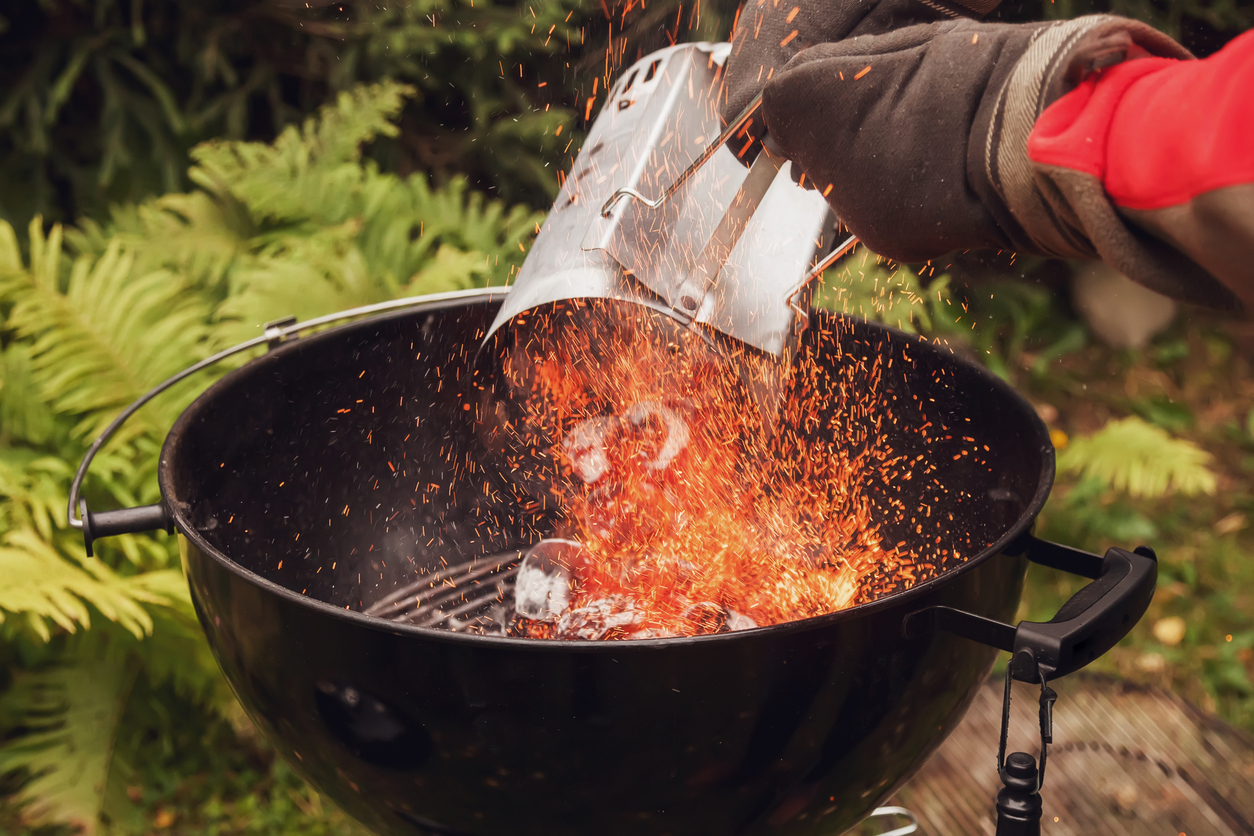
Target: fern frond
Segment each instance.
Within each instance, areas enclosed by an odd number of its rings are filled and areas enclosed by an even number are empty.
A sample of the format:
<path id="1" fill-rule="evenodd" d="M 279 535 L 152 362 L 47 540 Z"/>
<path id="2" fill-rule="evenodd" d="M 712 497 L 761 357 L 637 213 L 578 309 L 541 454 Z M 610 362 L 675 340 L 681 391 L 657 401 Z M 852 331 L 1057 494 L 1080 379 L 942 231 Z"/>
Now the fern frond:
<path id="1" fill-rule="evenodd" d="M 390 175 L 367 178 L 362 187 L 363 222 L 359 245 L 375 271 L 415 281 L 416 275 L 442 247 L 452 247 L 467 253 L 477 253 L 479 259 L 473 284 L 504 284 L 524 256 L 520 246 L 534 236 L 542 215 L 517 206 L 507 209 L 504 202 L 486 199 L 482 193 L 471 190 L 464 178 L 455 178 L 434 190 L 424 176 L 415 174 L 402 181 Z M 436 287 L 428 283 L 435 290 L 449 290 L 461 285 Z"/>
<path id="2" fill-rule="evenodd" d="M 1135 497 L 1155 498 L 1171 494 L 1194 495 L 1215 493 L 1218 478 L 1208 466 L 1211 455 L 1190 441 L 1171 437 L 1167 432 L 1135 416 L 1119 420 L 1112 420 L 1096 433 L 1071 439 L 1056 461 L 1060 472 L 1078 474 Z"/>
<path id="3" fill-rule="evenodd" d="M 31 267 L 25 274 L 8 278 L 0 287 L 0 296 L 15 303 L 7 324 L 29 342 L 32 365 L 45 401 L 59 413 L 81 416 L 76 431 L 81 436 L 100 432 L 119 410 L 165 378 L 206 354 L 208 306 L 171 273 L 161 271 L 137 276 L 133 270 L 133 255 L 114 242 L 98 258 L 80 257 L 73 262 L 65 292 L 58 288 L 51 246 L 55 239 L 59 250 L 60 230 L 56 227 L 43 248 L 32 239 Z"/>
<path id="4" fill-rule="evenodd" d="M 72 562 L 30 529 L 19 529 L 8 534 L 0 548 L 0 623 L 4 622 L 6 613 L 26 615 L 26 625 L 44 642 L 51 638 L 50 623 L 71 634 L 90 625 L 89 604 L 105 617 L 137 637 L 149 636 L 153 626 L 152 619 L 143 603 L 162 603 L 153 593 L 131 579 L 121 577 L 99 560 L 84 558 L 81 563 Z"/>
<path id="5" fill-rule="evenodd" d="M 72 475 L 69 464 L 62 459 L 28 449 L 0 447 L 0 495 L 7 501 L 7 507 L 0 509 L 0 518 L 4 519 L 4 528 L 32 528 L 45 540 L 51 540 L 55 529 L 61 525 L 66 500 L 62 489 Z"/>
<path id="6" fill-rule="evenodd" d="M 350 222 L 339 226 L 325 228 L 316 236 L 288 235 L 272 236 L 266 246 L 236 265 L 230 277 L 231 293 L 215 312 L 221 322 L 216 329 L 219 336 L 236 341 L 256 336 L 262 323 L 283 316 L 291 315 L 304 319 L 394 297 L 399 290 L 386 274 L 381 276 L 372 271 L 354 241 L 360 225 Z"/>
<path id="7" fill-rule="evenodd" d="M 18 719 L 25 732 L 0 746 L 0 772 L 25 777 L 15 800 L 30 823 L 63 823 L 73 825 L 80 834 L 96 833 L 114 746 L 117 726 L 138 670 L 122 642 L 79 641 L 74 650 L 53 669 L 17 674 L 12 688 L 4 695 L 5 714 Z"/>
<path id="8" fill-rule="evenodd" d="M 316 116 L 306 120 L 301 128 L 289 127 L 271 144 L 211 141 L 196 147 L 191 154 L 195 163 L 188 175 L 192 181 L 213 195 L 229 195 L 245 205 L 256 219 L 275 220 L 310 218 L 329 224 L 343 223 L 356 209 L 344 200 L 364 175 L 360 160 L 360 146 L 378 136 L 396 136 L 397 129 L 392 119 L 400 110 L 405 98 L 415 93 L 411 87 L 386 81 L 340 93 L 334 105 L 323 107 Z"/>
<path id="9" fill-rule="evenodd" d="M 532 213 L 517 205 L 507 212 L 504 202 L 486 199 L 482 192 L 472 191 L 464 178 L 456 178 L 438 189 L 432 189 L 423 177 L 411 177 L 406 183 L 415 212 L 429 219 L 428 233 L 464 249 L 490 253 L 502 250 L 516 250 L 518 244 L 529 240 L 535 233 L 535 227 L 543 218 L 542 213 Z"/>
<path id="10" fill-rule="evenodd" d="M 464 252 L 449 246 L 441 246 L 431 261 L 424 268 L 414 275 L 405 290 L 404 295 L 419 295 L 452 290 L 465 289 L 487 283 L 484 280 L 496 273 L 487 265 L 485 257 L 480 252 Z"/>
<path id="11" fill-rule="evenodd" d="M 135 269 L 142 274 L 164 269 L 176 273 L 191 287 L 216 290 L 256 229 L 247 211 L 233 202 L 216 199 L 204 191 L 163 195 L 136 205 L 125 205 L 113 208 L 107 228 L 89 219 L 83 221 L 78 228 L 66 231 L 66 242 L 75 254 L 101 256 L 111 243 L 119 243 L 136 256 Z"/>
<path id="12" fill-rule="evenodd" d="M 21 343 L 14 343 L 0 353 L 0 439 L 12 442 L 23 442 L 35 445 L 42 445 L 50 441 L 58 429 L 55 415 L 44 401 L 36 385 L 29 346 Z"/>
<path id="13" fill-rule="evenodd" d="M 42 227 L 42 218 L 36 215 L 30 223 L 28 229 L 30 252 L 29 279 L 33 285 L 53 289 L 58 287 L 60 276 L 63 236 L 62 225 L 54 225 L 49 234 L 45 237 Z"/>
<path id="14" fill-rule="evenodd" d="M 21 249 L 13 227 L 6 221 L 0 220 L 0 276 L 16 275 L 24 270 Z"/>

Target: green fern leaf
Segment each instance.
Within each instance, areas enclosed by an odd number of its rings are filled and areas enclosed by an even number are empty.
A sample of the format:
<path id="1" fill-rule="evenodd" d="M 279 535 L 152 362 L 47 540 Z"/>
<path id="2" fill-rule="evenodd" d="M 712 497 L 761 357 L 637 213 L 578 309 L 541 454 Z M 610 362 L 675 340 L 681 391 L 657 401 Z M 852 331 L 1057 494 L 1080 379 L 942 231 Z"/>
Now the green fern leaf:
<path id="1" fill-rule="evenodd" d="M 361 186 L 363 213 L 359 245 L 376 272 L 400 277 L 414 277 L 442 246 L 478 253 L 484 269 L 480 283 L 502 285 L 520 264 L 523 256 L 520 246 L 532 238 L 542 216 L 517 205 L 507 211 L 503 202 L 486 200 L 481 193 L 471 191 L 463 178 L 456 178 L 434 190 L 422 175 L 415 175 L 403 180 L 387 174 L 367 178 Z"/>
<path id="2" fill-rule="evenodd" d="M 76 431 L 79 435 L 98 434 L 117 412 L 163 379 L 204 356 L 208 348 L 207 333 L 208 306 L 171 273 L 160 271 L 137 276 L 133 269 L 134 256 L 114 242 L 97 258 L 79 257 L 71 267 L 65 291 L 60 290 L 53 244 L 60 250 L 60 228 L 56 226 L 46 242 L 32 238 L 30 269 L 0 281 L 0 297 L 15 303 L 7 325 L 29 342 L 32 366 L 45 401 L 60 414 L 81 416 Z M 144 429 L 139 421 L 128 430 L 132 434 Z M 155 425 L 163 430 L 172 415 Z"/>
<path id="3" fill-rule="evenodd" d="M 0 221 L 0 277 L 16 275 L 24 271 L 22 252 L 13 227 L 7 222 Z M 41 226 L 36 229 L 42 230 Z"/>
<path id="4" fill-rule="evenodd" d="M 69 481 L 71 474 L 70 466 L 64 460 L 29 449 L 0 447 L 0 493 L 7 501 L 7 507 L 0 509 L 5 529 L 32 528 L 45 540 L 51 540 L 55 529 L 61 526 L 67 500 L 62 489 Z"/>
<path id="5" fill-rule="evenodd" d="M 339 226 L 322 229 L 318 235 L 305 236 L 293 235 L 275 236 L 267 246 L 245 259 L 233 269 L 230 280 L 233 293 L 218 307 L 217 316 L 222 322 L 216 329 L 218 336 L 230 342 L 258 336 L 261 323 L 290 314 L 305 319 L 387 299 L 398 294 L 387 276 L 379 276 L 372 271 L 354 242 L 359 226 L 351 222 Z"/>
<path id="6" fill-rule="evenodd" d="M 408 86 L 386 82 L 373 85 L 364 85 L 338 95 L 336 104 L 322 108 L 316 117 L 308 119 L 300 129 L 288 127 L 272 144 L 212 141 L 200 145 L 191 153 L 195 164 L 189 173 L 191 180 L 213 195 L 228 195 L 246 205 L 255 218 L 281 221 L 294 218 L 313 218 L 324 224 L 342 224 L 353 212 L 343 199 L 361 178 L 360 146 L 378 136 L 395 136 L 398 130 L 391 120 L 414 90 Z"/>
<path id="7" fill-rule="evenodd" d="M 114 208 L 107 228 L 89 219 L 84 220 L 77 229 L 67 230 L 66 240 L 72 250 L 79 255 L 101 256 L 111 243 L 117 242 L 136 255 L 135 269 L 139 274 L 165 269 L 177 273 L 189 286 L 205 289 L 219 289 L 232 264 L 244 249 L 247 239 L 257 232 L 247 212 L 233 202 L 217 200 L 206 192 L 165 194 L 137 205 L 125 205 Z"/>
<path id="8" fill-rule="evenodd" d="M 17 775 L 25 778 L 15 799 L 28 823 L 66 823 L 82 834 L 96 834 L 113 751 L 117 725 L 138 670 L 122 642 L 89 638 L 80 641 L 58 666 L 50 670 L 17 674 L 13 688 L 4 695 L 5 714 L 17 718 L 26 731 L 0 747 L 0 773 Z"/>
<path id="9" fill-rule="evenodd" d="M 152 618 L 142 604 L 146 602 L 160 604 L 160 598 L 131 579 L 122 578 L 99 560 L 85 557 L 80 564 L 67 559 L 55 548 L 29 529 L 19 529 L 8 534 L 0 548 L 0 623 L 4 623 L 5 613 L 24 614 L 26 625 L 44 642 L 51 638 L 50 624 L 70 633 L 90 627 L 89 604 L 105 617 L 137 637 L 149 635 L 152 630 Z"/>
<path id="10" fill-rule="evenodd" d="M 1209 467 L 1211 455 L 1188 440 L 1174 438 L 1165 431 L 1136 417 L 1109 421 L 1102 429 L 1092 435 L 1072 439 L 1056 459 L 1059 472 L 1077 474 L 1097 481 L 1111 489 L 1137 497 L 1153 498 L 1174 494 L 1190 495 L 1213 494 L 1217 487 L 1217 477 Z"/>
<path id="11" fill-rule="evenodd" d="M 16 342 L 0 353 L 0 439 L 42 445 L 50 441 L 56 431 L 56 417 L 44 401 L 36 387 L 29 346 Z"/>
<path id="12" fill-rule="evenodd" d="M 62 227 L 56 224 L 46 237 L 43 233 L 41 217 L 37 216 L 29 223 L 28 231 L 30 251 L 29 280 L 33 285 L 52 289 L 59 287 L 63 237 Z M 0 221 L 8 228 L 7 222 Z M 19 275 L 20 270 L 11 275 Z M 9 236 L 13 234 L 10 227 Z"/>
<path id="13" fill-rule="evenodd" d="M 486 263 L 482 254 L 478 252 L 464 252 L 448 246 L 442 246 L 432 261 L 414 276 L 405 291 L 405 295 L 417 295 L 470 288 L 479 284 L 478 277 L 492 274 L 491 269 Z"/>

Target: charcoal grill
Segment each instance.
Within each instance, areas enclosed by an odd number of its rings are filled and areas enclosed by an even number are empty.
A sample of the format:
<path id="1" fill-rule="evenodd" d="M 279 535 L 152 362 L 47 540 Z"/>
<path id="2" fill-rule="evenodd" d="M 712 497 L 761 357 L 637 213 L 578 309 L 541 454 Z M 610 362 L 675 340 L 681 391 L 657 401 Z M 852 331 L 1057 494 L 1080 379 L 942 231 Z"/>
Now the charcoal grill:
<path id="1" fill-rule="evenodd" d="M 374 315 L 308 336 L 299 335 L 330 320 L 276 324 L 251 344 L 271 349 L 210 386 L 180 417 L 166 438 L 159 465 L 161 504 L 93 513 L 76 499 L 90 456 L 73 482 L 71 518 L 88 541 L 122 531 L 175 529 L 198 616 L 220 665 L 250 716 L 299 774 L 375 833 L 481 836 L 560 834 L 837 834 L 863 819 L 912 773 L 953 729 L 1001 649 L 1013 651 L 1015 677 L 1042 683 L 1083 666 L 1124 636 L 1147 607 L 1156 576 L 1153 555 L 1112 549 L 1102 558 L 1037 540 L 1030 529 L 1053 483 L 1053 446 L 1031 407 L 1005 383 L 940 347 L 885 327 L 813 311 L 797 356 L 821 351 L 827 363 L 879 369 L 878 408 L 921 403 L 988 449 L 979 456 L 953 455 L 943 440 L 930 447 L 944 495 L 918 480 L 902 483 L 901 502 L 930 504 L 939 523 L 928 533 L 963 548 L 963 556 L 910 588 L 830 615 L 769 627 L 698 637 L 616 642 L 553 642 L 477 634 L 483 612 L 500 605 L 519 552 L 549 532 L 554 516 L 492 467 L 475 426 L 474 353 L 501 307 L 504 289 L 423 298 L 350 313 Z M 1029 560 L 1096 578 L 1049 623 L 1011 625 Z M 1027 833 L 1040 813 L 1035 766 L 1012 754 L 1005 763 L 1004 833 Z M 888 521 L 886 537 L 914 537 L 911 521 Z"/>

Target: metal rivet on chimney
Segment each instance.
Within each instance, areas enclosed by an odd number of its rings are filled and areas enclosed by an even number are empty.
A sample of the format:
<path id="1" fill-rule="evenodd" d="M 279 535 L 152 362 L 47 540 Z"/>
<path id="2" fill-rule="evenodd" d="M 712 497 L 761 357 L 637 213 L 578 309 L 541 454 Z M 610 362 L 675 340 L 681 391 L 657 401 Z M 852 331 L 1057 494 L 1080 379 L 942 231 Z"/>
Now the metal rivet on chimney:
<path id="1" fill-rule="evenodd" d="M 681 305 L 686 309 L 691 311 L 696 309 L 698 305 L 697 300 L 690 296 L 683 296 L 680 300 Z"/>

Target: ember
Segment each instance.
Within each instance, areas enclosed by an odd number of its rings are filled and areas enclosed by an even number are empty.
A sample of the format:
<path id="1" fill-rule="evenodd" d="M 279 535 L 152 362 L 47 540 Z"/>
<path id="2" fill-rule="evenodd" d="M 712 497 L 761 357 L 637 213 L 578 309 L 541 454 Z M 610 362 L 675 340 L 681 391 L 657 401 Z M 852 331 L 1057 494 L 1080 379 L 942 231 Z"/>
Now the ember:
<path id="1" fill-rule="evenodd" d="M 874 596 L 867 585 L 908 565 L 913 558 L 895 547 L 884 547 L 864 491 L 868 467 L 889 461 L 891 453 L 875 439 L 851 438 L 843 450 L 793 433 L 771 439 L 733 364 L 698 335 L 642 308 L 632 314 L 610 305 L 570 320 L 568 311 L 533 316 L 524 338 L 506 360 L 505 375 L 521 403 L 528 440 L 550 457 L 559 475 L 548 488 L 564 514 L 557 540 L 533 551 L 519 568 L 513 635 L 561 639 L 622 639 L 696 635 L 775 624 L 837 611 Z M 837 410 L 814 421 L 841 422 L 849 416 Z M 795 372 L 802 379 L 816 377 L 802 362 Z M 783 407 L 798 409 L 798 398 Z"/>

